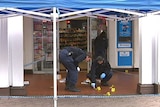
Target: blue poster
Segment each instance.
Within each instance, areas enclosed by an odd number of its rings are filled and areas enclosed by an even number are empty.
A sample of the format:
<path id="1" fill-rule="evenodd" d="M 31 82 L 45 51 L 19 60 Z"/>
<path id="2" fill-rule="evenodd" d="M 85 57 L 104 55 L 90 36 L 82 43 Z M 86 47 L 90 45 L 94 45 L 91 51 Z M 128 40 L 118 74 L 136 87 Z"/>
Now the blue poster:
<path id="1" fill-rule="evenodd" d="M 118 21 L 117 24 L 117 47 L 120 48 L 132 48 L 132 21 Z"/>
<path id="2" fill-rule="evenodd" d="M 132 30 L 131 32 L 132 28 L 131 29 L 132 25 L 131 27 L 131 21 L 119 21 L 119 32 L 118 32 L 120 37 L 128 37 L 132 35 Z"/>

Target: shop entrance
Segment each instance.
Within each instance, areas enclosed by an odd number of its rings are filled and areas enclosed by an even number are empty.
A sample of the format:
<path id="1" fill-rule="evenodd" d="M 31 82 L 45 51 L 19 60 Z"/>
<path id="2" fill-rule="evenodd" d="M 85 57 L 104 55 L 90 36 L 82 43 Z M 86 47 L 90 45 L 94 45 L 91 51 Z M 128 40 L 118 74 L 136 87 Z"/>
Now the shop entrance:
<path id="1" fill-rule="evenodd" d="M 34 34 L 33 32 L 34 58 L 34 62 L 38 62 L 34 64 L 34 72 L 37 73 L 52 73 L 53 65 L 53 45 L 52 47 L 53 41 L 53 30 L 52 23 L 51 21 L 47 21 L 35 20 L 33 21 L 34 29 L 33 27 Z M 69 20 L 58 23 L 60 24 L 59 31 L 59 48 L 61 49 L 68 46 L 75 46 L 87 51 L 87 18 L 83 18 L 81 19 Z M 87 64 L 85 61 L 83 64 L 83 61 L 80 65 L 81 70 L 86 70 L 87 68 Z M 65 70 L 65 68 L 60 63 L 60 70 Z"/>

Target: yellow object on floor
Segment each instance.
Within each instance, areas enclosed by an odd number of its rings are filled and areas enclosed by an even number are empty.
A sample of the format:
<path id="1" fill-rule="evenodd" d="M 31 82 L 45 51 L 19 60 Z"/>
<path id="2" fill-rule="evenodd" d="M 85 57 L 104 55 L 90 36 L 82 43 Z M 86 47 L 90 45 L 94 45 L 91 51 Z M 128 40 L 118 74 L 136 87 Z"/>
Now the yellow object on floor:
<path id="1" fill-rule="evenodd" d="M 101 87 L 99 86 L 96 88 L 99 92 L 101 89 Z"/>
<path id="2" fill-rule="evenodd" d="M 112 94 L 109 92 L 107 92 L 106 95 L 109 96 Z"/>
<path id="3" fill-rule="evenodd" d="M 110 88 L 111 92 L 115 92 L 116 90 L 115 86 L 113 84 Z"/>
<path id="4" fill-rule="evenodd" d="M 128 70 L 125 70 L 126 73 L 128 73 Z"/>

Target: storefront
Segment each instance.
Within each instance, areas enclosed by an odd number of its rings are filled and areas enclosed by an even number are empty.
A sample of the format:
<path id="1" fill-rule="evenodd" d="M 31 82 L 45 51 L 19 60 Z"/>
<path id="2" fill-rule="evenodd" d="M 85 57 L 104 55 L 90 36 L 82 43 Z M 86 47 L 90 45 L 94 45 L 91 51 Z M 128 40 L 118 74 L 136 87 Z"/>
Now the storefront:
<path id="1" fill-rule="evenodd" d="M 134 30 L 139 34 L 137 34 L 140 39 L 138 44 L 135 43 L 138 48 L 140 48 L 140 52 L 138 52 L 138 56 L 140 56 L 139 60 L 140 64 L 140 76 L 139 80 L 140 86 L 147 86 L 144 84 L 149 84 L 153 86 L 155 84 L 159 86 L 159 75 L 155 75 L 159 72 L 158 66 L 159 62 L 158 56 L 159 50 L 159 43 L 158 45 L 159 37 L 158 39 L 159 33 L 158 27 L 152 27 L 159 24 L 159 11 L 154 12 L 153 10 L 158 10 L 159 8 L 157 0 L 147 1 L 125 1 L 117 2 L 117 0 L 111 3 L 107 1 L 100 1 L 100 3 L 96 2 L 90 4 L 90 1 L 83 2 L 81 1 L 72 2 L 68 1 L 63 2 L 63 0 L 56 3 L 52 2 L 43 3 L 33 2 L 37 5 L 28 5 L 34 3 L 30 1 L 27 3 L 14 1 L 11 3 L 1 3 L 0 5 L 3 7 L 17 7 L 17 8 L 1 8 L 3 18 L 8 18 L 12 20 L 11 22 L 3 21 L 1 21 L 6 23 L 1 23 L 2 28 L 5 27 L 5 29 L 0 29 L 3 31 L 1 36 L 7 41 L 2 43 L 0 50 L 1 49 L 3 53 L 1 57 L 5 57 L 6 62 L 5 66 L 0 67 L 4 72 L 1 72 L 1 85 L 0 83 L 1 88 L 20 87 L 24 86 L 23 70 L 23 62 L 24 58 L 23 53 L 24 49 L 23 48 L 23 36 L 25 35 L 23 27 L 23 18 L 19 16 L 20 20 L 15 18 L 18 15 L 22 15 L 30 17 L 34 17 L 37 16 L 42 19 L 54 20 L 54 29 L 57 25 L 55 24 L 56 20 L 56 16 L 58 16 L 57 19 L 60 19 L 77 14 L 83 15 L 92 13 L 89 15 L 96 14 L 99 9 L 96 7 L 103 8 L 99 10 L 107 12 L 113 11 L 117 11 L 123 13 L 131 13 L 135 14 L 139 16 L 140 20 L 136 21 L 137 25 L 133 25 L 138 29 Z M 116 50 L 112 50 L 117 46 L 114 41 L 117 39 L 115 39 L 116 31 L 115 33 L 116 24 L 116 20 L 109 22 L 109 39 L 114 43 L 108 43 L 112 49 L 109 49 L 109 54 L 113 57 L 109 57 L 109 59 L 114 68 L 115 61 L 114 57 L 117 57 Z M 71 9 L 76 7 L 77 6 L 84 10 L 83 11 L 79 10 L 73 11 L 66 13 L 57 15 L 56 10 L 59 7 L 69 8 Z M 53 7 L 54 13 L 53 11 L 48 14 L 41 12 L 43 11 L 31 10 L 34 8 L 40 8 L 42 3 L 43 5 L 42 7 L 48 6 Z M 144 14 L 138 11 L 144 9 L 148 9 L 149 8 L 153 11 Z M 24 10 L 20 10 L 25 9 L 26 6 L 31 7 L 30 11 Z M 122 10 L 112 9 L 106 9 L 106 7 L 118 8 Z M 8 44 L 13 47 L 9 48 L 5 46 L 6 50 L 4 52 L 4 45 L 7 46 Z M 57 69 L 53 69 L 54 76 L 56 76 Z M 15 37 L 10 39 L 12 40 L 8 42 L 8 38 L 3 37 Z M 19 24 L 16 23 L 12 24 L 14 20 L 19 22 Z M 55 90 L 55 99 L 57 99 L 57 94 Z M 7 24 L 10 30 L 6 29 Z M 19 42 L 14 38 L 16 37 L 18 38 Z M 56 78 L 54 78 L 54 83 L 56 83 Z M 53 66 L 56 66 L 56 63 L 54 62 Z M 148 87 L 154 90 L 154 87 Z M 4 64 L 4 62 L 2 59 L 1 63 Z M 131 10 L 137 9 L 139 10 L 133 11 Z M 4 16 L 7 12 L 8 16 Z M 55 58 L 56 54 L 54 54 L 54 59 Z M 91 8 L 86 10 L 85 8 Z M 14 17 L 10 17 L 11 14 Z M 54 48 L 56 50 L 56 44 Z M 54 32 L 55 36 L 57 34 Z M 18 7 L 21 9 L 17 9 Z M 17 29 L 17 25 L 19 29 Z M 56 84 L 55 87 L 56 90 Z"/>
<path id="2" fill-rule="evenodd" d="M 134 55 L 133 48 L 135 46 L 134 42 L 137 43 L 139 39 L 135 39 L 138 35 L 136 31 L 134 31 L 134 28 L 138 26 L 137 24 L 132 25 L 137 21 L 118 21 L 108 20 L 104 17 L 91 18 L 87 17 L 83 17 L 81 18 L 80 18 L 59 22 L 59 28 L 57 32 L 58 32 L 59 37 L 58 42 L 59 40 L 59 48 L 57 49 L 61 49 L 67 46 L 75 46 L 80 48 L 86 51 L 88 51 L 92 52 L 94 57 L 94 46 L 93 44 L 95 39 L 102 29 L 104 32 L 105 30 L 108 43 L 107 54 L 106 52 L 107 57 L 113 68 L 136 68 L 140 67 L 132 65 L 137 63 L 139 62 L 133 62 L 138 58 Z M 33 19 L 33 45 L 34 62 L 38 62 L 33 64 L 35 65 L 34 66 L 33 71 L 37 73 L 47 72 L 52 72 L 53 66 L 53 52 L 52 54 L 53 48 L 53 31 L 52 22 L 50 21 L 45 21 L 41 20 Z M 88 65 L 84 62 L 85 63 L 80 63 L 80 67 L 82 71 L 87 71 L 89 70 Z M 64 71 L 66 69 L 60 63 L 60 71 Z M 134 50 L 137 52 L 138 48 Z M 114 54 L 115 56 L 112 55 Z"/>

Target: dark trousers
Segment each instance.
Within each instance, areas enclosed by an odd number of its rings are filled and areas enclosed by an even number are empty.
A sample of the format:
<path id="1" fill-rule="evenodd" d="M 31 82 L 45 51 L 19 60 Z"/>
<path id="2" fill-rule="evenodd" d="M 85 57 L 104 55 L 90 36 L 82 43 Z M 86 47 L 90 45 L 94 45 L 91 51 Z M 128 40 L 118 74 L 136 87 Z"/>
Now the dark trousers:
<path id="1" fill-rule="evenodd" d="M 113 71 L 112 70 L 108 73 L 106 73 L 106 77 L 104 79 L 103 78 L 101 82 L 104 83 L 105 83 L 110 80 L 113 75 Z"/>
<path id="2" fill-rule="evenodd" d="M 100 81 L 103 83 L 105 83 L 111 79 L 113 75 L 113 71 L 111 70 L 109 71 L 104 72 L 106 75 L 106 77 Z M 100 79 L 100 75 L 103 73 L 98 73 L 94 75 L 91 75 L 89 72 L 87 75 L 87 79 L 88 78 L 91 80 L 93 80 L 93 78 Z M 95 77 L 92 77 L 93 76 Z"/>
<path id="3" fill-rule="evenodd" d="M 66 76 L 66 83 L 73 84 L 74 86 L 77 82 L 78 78 L 78 72 L 77 67 L 74 63 L 74 61 L 72 57 L 68 55 L 68 51 L 64 49 L 60 51 L 59 56 L 60 61 L 68 71 L 67 75 Z"/>

